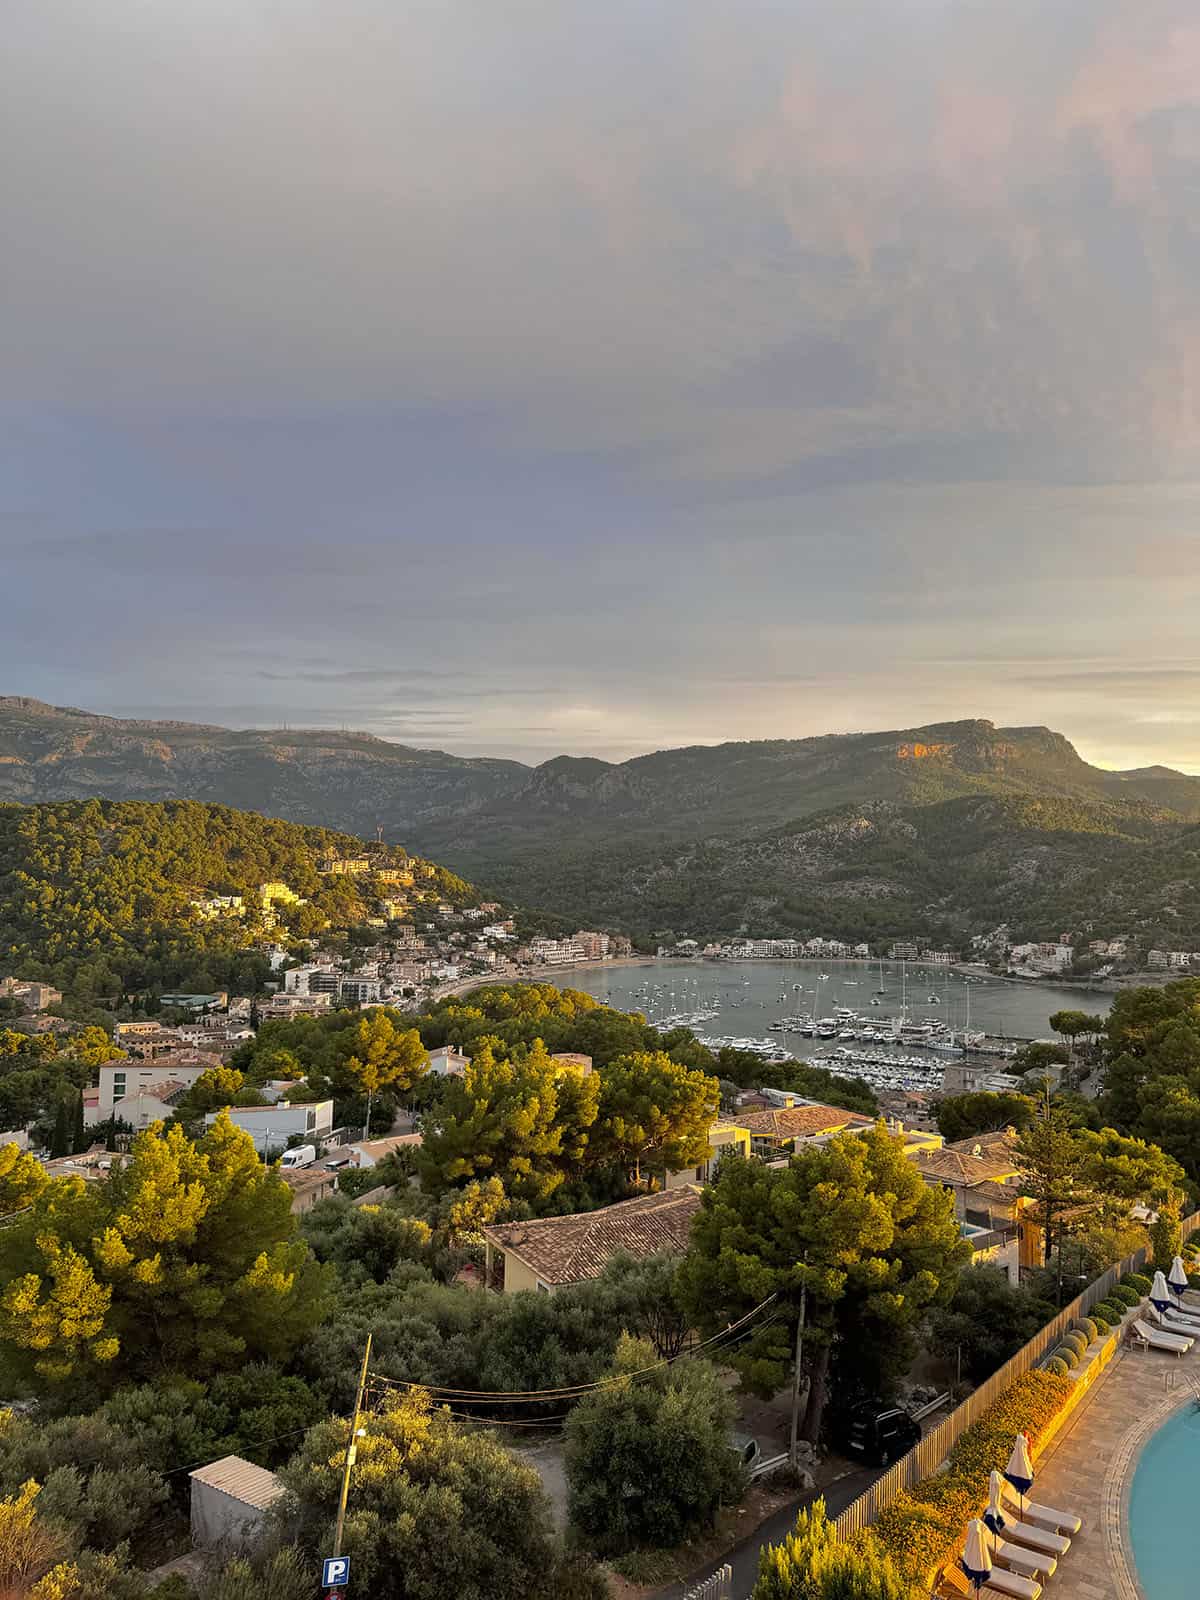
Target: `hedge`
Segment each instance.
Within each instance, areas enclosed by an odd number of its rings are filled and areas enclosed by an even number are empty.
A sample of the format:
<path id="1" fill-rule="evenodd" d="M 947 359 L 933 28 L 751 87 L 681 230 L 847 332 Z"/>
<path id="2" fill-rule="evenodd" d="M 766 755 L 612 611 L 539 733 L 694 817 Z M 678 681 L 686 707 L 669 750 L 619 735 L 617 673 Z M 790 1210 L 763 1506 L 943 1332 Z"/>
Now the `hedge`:
<path id="1" fill-rule="evenodd" d="M 1119 1302 L 1129 1308 L 1136 1306 L 1143 1297 L 1134 1289 L 1124 1284 L 1119 1284 L 1109 1291 L 1108 1299 L 1113 1303 Z"/>
<path id="2" fill-rule="evenodd" d="M 1063 1373 L 1036 1369 L 1021 1376 L 1008 1391 L 960 1436 L 951 1453 L 948 1470 L 930 1477 L 899 1496 L 861 1537 L 875 1540 L 913 1582 L 920 1582 L 955 1554 L 964 1536 L 966 1523 L 987 1502 L 990 1471 L 1004 1469 L 1018 1431 L 1027 1434 L 1031 1450 L 1072 1393 L 1075 1385 Z"/>
<path id="3" fill-rule="evenodd" d="M 1121 1285 L 1136 1291 L 1141 1298 L 1148 1295 L 1152 1286 L 1152 1280 L 1144 1275 L 1136 1273 L 1128 1273 L 1120 1281 Z"/>
<path id="4" fill-rule="evenodd" d="M 1077 1350 L 1071 1345 L 1064 1342 L 1051 1353 L 1064 1362 L 1068 1368 L 1072 1370 L 1078 1366 L 1080 1361 L 1080 1356 Z"/>
<path id="5" fill-rule="evenodd" d="M 1075 1330 L 1083 1336 L 1089 1346 L 1098 1337 L 1099 1329 L 1092 1317 L 1080 1317 Z"/>
<path id="6" fill-rule="evenodd" d="M 1129 1309 L 1125 1304 L 1115 1302 L 1111 1300 L 1106 1300 L 1099 1303 L 1092 1311 L 1093 1318 L 1097 1313 L 1112 1326 L 1121 1322 Z"/>

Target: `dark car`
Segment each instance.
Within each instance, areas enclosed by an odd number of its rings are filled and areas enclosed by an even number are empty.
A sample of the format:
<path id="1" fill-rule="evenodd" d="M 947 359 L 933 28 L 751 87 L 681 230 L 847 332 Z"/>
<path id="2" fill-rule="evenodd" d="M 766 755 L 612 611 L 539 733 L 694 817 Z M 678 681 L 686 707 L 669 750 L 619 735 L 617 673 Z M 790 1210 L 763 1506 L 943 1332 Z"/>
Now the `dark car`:
<path id="1" fill-rule="evenodd" d="M 887 1466 L 902 1457 L 921 1440 L 920 1424 L 903 1408 L 876 1402 L 862 1402 L 848 1413 L 843 1431 L 842 1446 L 846 1453 L 872 1465 Z"/>

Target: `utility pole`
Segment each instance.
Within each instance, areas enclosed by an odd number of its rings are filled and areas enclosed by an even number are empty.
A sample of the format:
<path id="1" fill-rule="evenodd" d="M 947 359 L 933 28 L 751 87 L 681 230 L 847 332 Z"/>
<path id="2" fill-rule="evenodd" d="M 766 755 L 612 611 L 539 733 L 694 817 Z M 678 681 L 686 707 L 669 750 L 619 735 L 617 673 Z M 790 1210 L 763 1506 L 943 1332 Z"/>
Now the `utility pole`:
<path id="1" fill-rule="evenodd" d="M 369 1332 L 366 1343 L 344 1464 L 342 1483 L 336 1522 L 332 1555 L 339 1556 L 342 1552 L 342 1544 L 351 1473 L 356 1456 L 361 1414 L 367 1378 L 372 1341 L 372 1336 Z"/>
<path id="2" fill-rule="evenodd" d="M 799 1315 L 796 1334 L 794 1370 L 792 1392 L 790 1440 L 789 1460 L 793 1468 L 797 1465 L 800 1386 L 806 1312 L 807 1282 L 802 1283 Z M 806 1266 L 806 1253 L 802 1260 Z"/>

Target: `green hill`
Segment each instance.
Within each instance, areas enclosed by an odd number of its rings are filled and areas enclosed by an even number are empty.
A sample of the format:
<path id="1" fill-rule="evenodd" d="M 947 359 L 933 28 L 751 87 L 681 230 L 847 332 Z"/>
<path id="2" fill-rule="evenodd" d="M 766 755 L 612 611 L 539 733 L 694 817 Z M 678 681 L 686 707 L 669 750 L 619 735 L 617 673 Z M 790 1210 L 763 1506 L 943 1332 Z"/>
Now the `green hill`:
<path id="1" fill-rule="evenodd" d="M 322 857 L 371 854 L 371 864 L 411 871 L 415 883 L 405 892 L 465 904 L 473 893 L 462 879 L 399 848 L 383 850 L 348 835 L 199 802 L 142 803 L 91 800 L 29 806 L 0 805 L 0 972 L 48 978 L 79 998 L 154 988 L 198 992 L 251 985 L 264 964 L 249 948 L 268 934 L 286 939 L 347 930 L 365 922 L 380 891 L 373 879 L 323 874 L 318 869 Z M 234 897 L 242 905 L 194 907 L 214 897 Z M 297 899 L 262 893 L 269 884 L 283 884 Z"/>

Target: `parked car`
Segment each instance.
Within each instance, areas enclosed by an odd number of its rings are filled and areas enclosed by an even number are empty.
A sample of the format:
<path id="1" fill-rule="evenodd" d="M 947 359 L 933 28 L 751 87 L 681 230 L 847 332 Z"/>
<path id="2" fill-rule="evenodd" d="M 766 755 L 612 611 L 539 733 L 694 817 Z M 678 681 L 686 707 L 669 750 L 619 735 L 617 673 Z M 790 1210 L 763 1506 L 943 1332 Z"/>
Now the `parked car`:
<path id="1" fill-rule="evenodd" d="M 912 1449 L 922 1438 L 920 1424 L 903 1408 L 876 1401 L 866 1401 L 854 1406 L 848 1414 L 841 1443 L 845 1453 L 873 1465 L 888 1466 Z"/>

